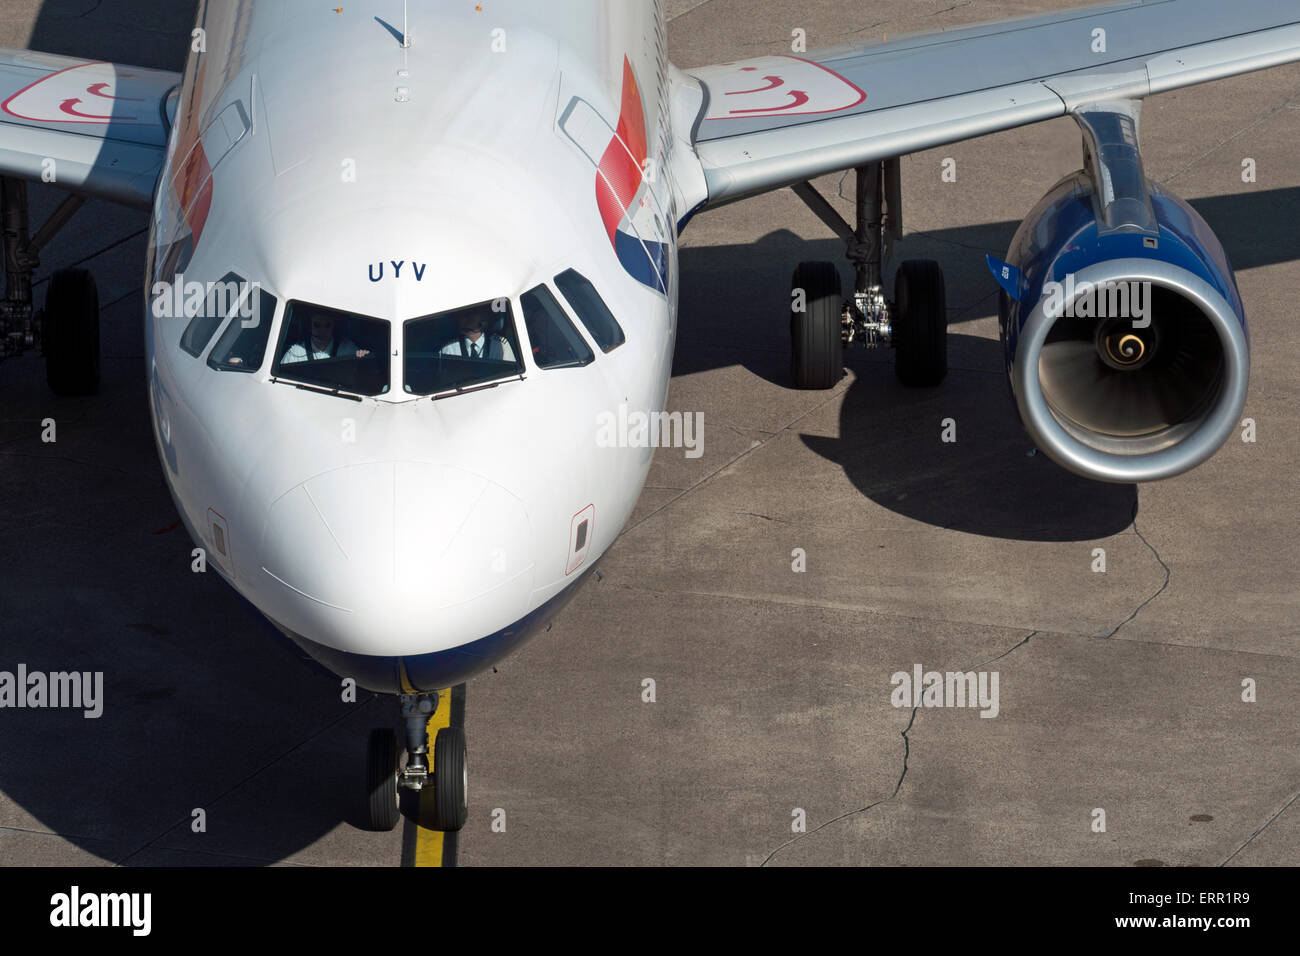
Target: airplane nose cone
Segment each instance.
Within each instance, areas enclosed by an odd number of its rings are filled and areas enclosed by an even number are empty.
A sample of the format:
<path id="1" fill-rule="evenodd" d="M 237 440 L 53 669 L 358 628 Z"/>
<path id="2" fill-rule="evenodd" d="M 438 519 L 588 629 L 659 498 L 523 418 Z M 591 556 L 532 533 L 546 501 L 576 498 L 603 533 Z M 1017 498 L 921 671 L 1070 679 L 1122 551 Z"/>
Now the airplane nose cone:
<path id="1" fill-rule="evenodd" d="M 486 478 L 455 467 L 421 462 L 393 461 L 346 466 L 307 479 L 279 498 L 269 512 L 264 539 L 264 570 L 299 597 L 287 602 L 307 630 L 299 630 L 290 619 L 280 622 L 311 639 L 339 649 L 368 654 L 416 654 L 449 648 L 484 636 L 526 615 L 533 584 L 530 523 L 522 503 L 502 486 Z"/>

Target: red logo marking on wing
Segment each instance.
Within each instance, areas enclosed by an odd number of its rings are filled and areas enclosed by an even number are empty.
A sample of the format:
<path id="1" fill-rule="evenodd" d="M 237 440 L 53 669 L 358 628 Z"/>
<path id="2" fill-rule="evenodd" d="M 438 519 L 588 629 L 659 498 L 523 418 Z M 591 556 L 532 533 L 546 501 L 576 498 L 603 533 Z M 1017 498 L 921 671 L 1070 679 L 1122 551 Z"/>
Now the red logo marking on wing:
<path id="1" fill-rule="evenodd" d="M 737 95 L 744 95 L 768 91 L 784 84 L 784 80 L 777 76 L 765 76 L 764 79 L 768 81 L 767 85 L 749 90 L 737 91 L 732 91 L 725 94 L 730 96 Z"/>
<path id="2" fill-rule="evenodd" d="M 123 97 L 119 97 L 103 92 L 110 84 L 102 82 L 87 87 L 86 91 L 91 94 L 105 99 L 138 102 L 142 102 L 142 98 Z M 126 74 L 121 75 L 126 77 Z"/>
<path id="3" fill-rule="evenodd" d="M 71 98 L 63 101 L 60 106 L 61 112 L 80 119 L 105 122 L 111 121 L 115 118 L 111 115 L 107 115 L 83 113 L 73 108 L 82 101 L 78 98 Z M 124 121 L 130 121 L 136 119 L 133 117 L 121 117 L 120 119 Z"/>
<path id="4" fill-rule="evenodd" d="M 792 98 L 792 102 L 783 106 L 741 110 L 730 110 L 731 114 L 762 113 L 778 112 L 784 110 L 796 109 L 806 104 L 809 100 L 808 94 L 802 91 L 789 91 Z"/>

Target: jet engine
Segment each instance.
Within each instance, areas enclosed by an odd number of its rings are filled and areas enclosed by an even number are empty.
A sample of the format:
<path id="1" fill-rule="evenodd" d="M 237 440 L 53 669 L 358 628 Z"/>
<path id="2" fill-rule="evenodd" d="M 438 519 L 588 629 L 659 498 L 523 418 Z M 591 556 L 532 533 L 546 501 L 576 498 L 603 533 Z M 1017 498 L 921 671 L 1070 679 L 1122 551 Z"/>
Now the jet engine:
<path id="1" fill-rule="evenodd" d="M 1125 101 L 1082 108 L 1074 112 L 1084 134 L 1085 168 L 1060 180 L 1042 199 L 1018 228 L 1005 262 L 988 261 L 1002 289 L 1000 313 L 1001 335 L 1011 388 L 1023 424 L 1038 448 L 1069 470 L 1096 480 L 1123 482 L 1163 479 L 1193 468 L 1213 455 L 1238 425 L 1245 400 L 1249 367 L 1249 347 L 1244 312 L 1232 271 L 1222 246 L 1205 221 L 1185 202 L 1146 179 L 1137 146 L 1138 103 Z"/>

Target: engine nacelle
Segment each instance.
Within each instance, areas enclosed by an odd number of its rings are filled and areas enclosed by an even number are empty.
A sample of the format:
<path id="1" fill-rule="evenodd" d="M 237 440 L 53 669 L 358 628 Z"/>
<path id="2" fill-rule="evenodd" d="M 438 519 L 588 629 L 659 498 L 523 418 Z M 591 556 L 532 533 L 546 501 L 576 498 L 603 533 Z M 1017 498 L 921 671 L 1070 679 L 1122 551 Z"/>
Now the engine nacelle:
<path id="1" fill-rule="evenodd" d="M 1137 152 L 1137 104 L 1121 104 L 1075 115 L 1084 131 L 1087 168 L 1064 178 L 1045 195 L 1017 230 L 1005 263 L 989 262 L 1003 289 L 1000 312 L 1002 341 L 1013 395 L 1026 430 L 1039 448 L 1064 467 L 1092 479 L 1121 482 L 1163 479 L 1184 472 L 1210 458 L 1236 428 L 1245 402 L 1249 367 L 1249 346 L 1243 309 L 1227 255 L 1208 225 L 1188 204 L 1145 179 Z"/>

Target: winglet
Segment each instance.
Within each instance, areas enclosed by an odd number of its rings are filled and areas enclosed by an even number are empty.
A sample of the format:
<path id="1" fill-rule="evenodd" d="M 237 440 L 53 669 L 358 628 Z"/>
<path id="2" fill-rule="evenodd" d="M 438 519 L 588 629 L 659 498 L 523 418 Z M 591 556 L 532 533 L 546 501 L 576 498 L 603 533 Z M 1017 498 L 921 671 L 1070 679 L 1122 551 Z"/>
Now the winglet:
<path id="1" fill-rule="evenodd" d="M 1014 300 L 1019 301 L 1021 297 L 1021 271 L 1016 267 L 1002 261 L 990 255 L 986 255 L 986 262 L 996 281 Z"/>

